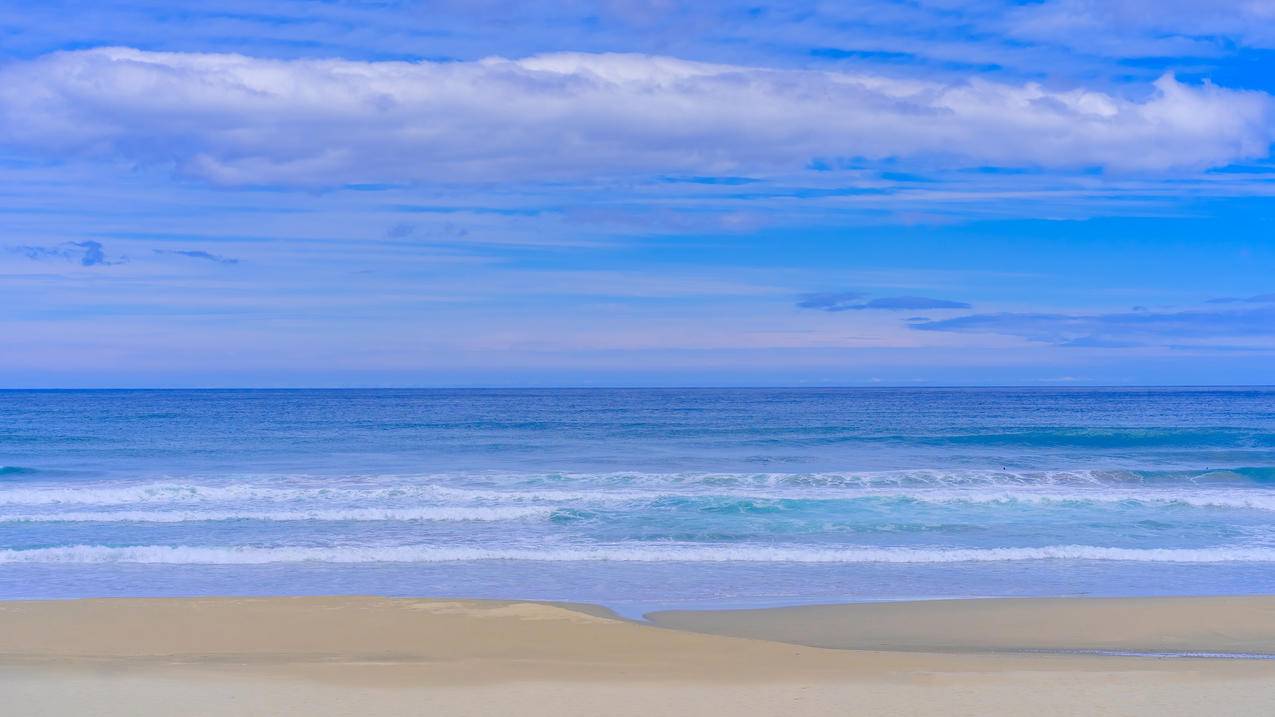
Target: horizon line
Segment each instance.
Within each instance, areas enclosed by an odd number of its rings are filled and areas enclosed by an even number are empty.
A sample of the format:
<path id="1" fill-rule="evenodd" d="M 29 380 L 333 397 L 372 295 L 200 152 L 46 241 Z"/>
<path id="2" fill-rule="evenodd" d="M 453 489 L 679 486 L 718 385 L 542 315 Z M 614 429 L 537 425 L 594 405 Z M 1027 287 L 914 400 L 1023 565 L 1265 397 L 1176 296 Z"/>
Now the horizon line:
<path id="1" fill-rule="evenodd" d="M 840 389 L 1040 389 L 1052 390 L 1063 389 L 1275 389 L 1275 384 L 1076 384 L 900 384 L 882 383 L 878 384 L 776 385 L 509 385 L 488 385 L 418 386 L 407 385 L 353 386 L 116 386 L 102 387 L 86 386 L 0 387 L 0 392 L 113 391 L 355 391 L 378 390 L 529 390 L 817 390 Z"/>

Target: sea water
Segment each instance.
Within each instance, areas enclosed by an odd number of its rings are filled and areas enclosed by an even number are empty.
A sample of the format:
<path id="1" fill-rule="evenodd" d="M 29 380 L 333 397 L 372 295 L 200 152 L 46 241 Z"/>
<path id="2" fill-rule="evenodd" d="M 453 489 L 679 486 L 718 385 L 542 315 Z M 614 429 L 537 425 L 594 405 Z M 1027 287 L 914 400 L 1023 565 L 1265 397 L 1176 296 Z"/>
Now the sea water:
<path id="1" fill-rule="evenodd" d="M 264 594 L 367 594 L 578 600 L 619 606 L 733 606 L 967 596 L 1233 594 L 1275 592 L 1275 389 L 714 389 L 146 391 L 0 391 L 0 598 Z"/>

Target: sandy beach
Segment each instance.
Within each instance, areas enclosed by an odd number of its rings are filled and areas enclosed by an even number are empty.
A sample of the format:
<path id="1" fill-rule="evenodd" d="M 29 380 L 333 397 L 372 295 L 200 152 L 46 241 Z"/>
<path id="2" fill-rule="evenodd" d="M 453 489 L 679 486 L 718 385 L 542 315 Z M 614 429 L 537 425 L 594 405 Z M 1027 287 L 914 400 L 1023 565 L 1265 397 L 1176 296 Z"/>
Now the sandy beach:
<path id="1" fill-rule="evenodd" d="M 336 598 L 227 598 L 0 602 L 0 698 L 11 715 L 473 715 L 700 714 L 733 711 L 746 714 L 1049 715 L 1268 715 L 1275 704 L 1275 660 L 1161 658 L 1030 652 L 1034 650 L 1112 650 L 1275 654 L 1275 598 L 1205 598 L 940 601 L 807 607 L 744 611 L 659 613 L 650 625 L 621 620 L 600 607 L 538 603 L 340 597 Z"/>

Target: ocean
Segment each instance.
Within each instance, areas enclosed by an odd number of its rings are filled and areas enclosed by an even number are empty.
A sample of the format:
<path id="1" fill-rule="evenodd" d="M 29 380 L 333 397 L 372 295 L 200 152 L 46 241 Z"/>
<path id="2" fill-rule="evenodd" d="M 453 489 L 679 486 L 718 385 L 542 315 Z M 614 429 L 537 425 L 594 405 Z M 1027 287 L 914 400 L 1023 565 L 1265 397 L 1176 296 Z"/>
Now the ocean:
<path id="1" fill-rule="evenodd" d="M 0 391 L 0 599 L 111 596 L 362 594 L 568 600 L 603 603 L 632 613 L 655 607 L 735 607 L 866 600 L 1049 595 L 1196 595 L 1275 593 L 1275 388 L 969 388 L 763 389 Z"/>

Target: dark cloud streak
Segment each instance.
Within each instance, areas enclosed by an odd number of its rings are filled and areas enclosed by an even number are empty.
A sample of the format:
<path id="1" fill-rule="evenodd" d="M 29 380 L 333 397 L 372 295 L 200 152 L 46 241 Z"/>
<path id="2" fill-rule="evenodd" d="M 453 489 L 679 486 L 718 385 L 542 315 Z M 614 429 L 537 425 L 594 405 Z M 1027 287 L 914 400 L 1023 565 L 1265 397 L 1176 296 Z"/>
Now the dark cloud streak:
<path id="1" fill-rule="evenodd" d="M 800 296 L 796 306 L 800 308 L 814 309 L 832 312 L 842 311 L 854 308 L 854 303 L 866 295 L 858 292 L 823 292 L 821 293 L 808 293 Z"/>
<path id="2" fill-rule="evenodd" d="M 1275 303 L 1275 293 L 1268 293 L 1247 297 L 1223 297 L 1211 299 L 1206 302 L 1212 304 L 1254 303 Z"/>
<path id="3" fill-rule="evenodd" d="M 57 246 L 47 247 L 26 245 L 10 247 L 9 250 L 33 260 L 58 259 L 77 261 L 81 265 L 86 267 L 99 266 L 108 266 L 126 263 L 129 260 L 125 257 L 113 260 L 108 259 L 103 244 L 93 240 L 66 242 Z"/>
<path id="4" fill-rule="evenodd" d="M 838 312 L 856 310 L 914 310 L 937 309 L 968 309 L 972 306 L 965 302 L 916 296 L 883 297 L 864 301 L 865 294 L 857 292 L 827 292 L 803 294 L 795 306 L 802 308 L 814 309 L 830 312 Z"/>
<path id="5" fill-rule="evenodd" d="M 165 255 L 176 255 L 196 259 L 204 260 L 226 265 L 234 265 L 239 263 L 238 259 L 214 254 L 201 250 L 177 250 L 155 249 L 153 253 Z"/>
<path id="6" fill-rule="evenodd" d="M 861 308 L 870 309 L 905 310 L 938 309 L 966 309 L 971 308 L 970 303 L 916 296 L 901 296 L 875 299 L 869 301 Z"/>
<path id="7" fill-rule="evenodd" d="M 962 333 L 987 333 L 1011 336 L 1068 347 L 1115 348 L 1137 346 L 1166 346 L 1183 340 L 1275 336 L 1275 305 L 1234 310 L 1199 310 L 1168 312 L 1141 311 L 1099 314 L 1013 313 L 974 314 L 947 319 L 911 323 L 908 327 L 915 330 Z"/>

